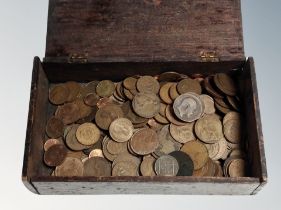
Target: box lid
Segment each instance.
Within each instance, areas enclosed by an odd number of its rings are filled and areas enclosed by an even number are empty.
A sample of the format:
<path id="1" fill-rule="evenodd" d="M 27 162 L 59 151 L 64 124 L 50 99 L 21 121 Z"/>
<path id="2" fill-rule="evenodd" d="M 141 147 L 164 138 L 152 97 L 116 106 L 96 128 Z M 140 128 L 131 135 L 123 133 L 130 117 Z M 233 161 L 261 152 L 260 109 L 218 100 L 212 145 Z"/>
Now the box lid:
<path id="1" fill-rule="evenodd" d="M 241 10 L 240 0 L 217 0 L 213 1 L 207 0 L 49 0 L 49 6 L 48 25 L 46 45 L 45 60 L 54 62 L 77 61 L 107 62 L 140 61 L 210 61 L 245 60 L 244 51 L 242 29 Z"/>

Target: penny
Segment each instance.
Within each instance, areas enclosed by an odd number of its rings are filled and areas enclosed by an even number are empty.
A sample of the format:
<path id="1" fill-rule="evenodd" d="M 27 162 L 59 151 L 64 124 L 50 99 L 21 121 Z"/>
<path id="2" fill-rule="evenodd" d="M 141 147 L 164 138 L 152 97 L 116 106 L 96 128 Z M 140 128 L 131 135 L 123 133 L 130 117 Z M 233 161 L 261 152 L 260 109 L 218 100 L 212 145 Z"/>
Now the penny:
<path id="1" fill-rule="evenodd" d="M 113 121 L 118 118 L 123 117 L 123 113 L 122 109 L 117 105 L 109 104 L 105 106 L 100 108 L 97 112 L 95 118 L 96 123 L 100 129 L 108 130 L 110 125 L 112 122 Z"/>
<path id="2" fill-rule="evenodd" d="M 178 176 L 192 176 L 194 169 L 194 167 L 192 159 L 185 153 L 181 151 L 175 151 L 169 154 L 169 155 L 173 156 L 177 161 L 179 165 L 179 169 L 177 175 Z"/>
<path id="3" fill-rule="evenodd" d="M 180 94 L 184 94 L 189 92 L 193 92 L 199 94 L 201 94 L 202 91 L 200 83 L 198 81 L 188 78 L 186 79 L 184 79 L 180 81 L 177 85 L 177 90 L 179 93 Z"/>
<path id="4" fill-rule="evenodd" d="M 187 124 L 183 126 L 179 126 L 172 124 L 170 124 L 169 128 L 171 135 L 174 139 L 180 143 L 185 143 L 189 141 L 195 140 L 196 138 L 193 133 L 194 123 L 194 122 L 190 123 L 187 123 Z"/>
<path id="5" fill-rule="evenodd" d="M 129 153 L 125 152 L 120 154 L 114 159 L 114 160 L 112 164 L 112 168 L 113 167 L 119 162 L 133 162 L 134 164 L 134 166 L 135 164 L 138 168 L 141 163 L 140 159 L 133 155 Z"/>
<path id="6" fill-rule="evenodd" d="M 116 163 L 112 169 L 112 176 L 138 176 L 138 170 L 136 166 L 133 162 L 129 161 L 125 162 L 120 162 Z"/>
<path id="7" fill-rule="evenodd" d="M 207 114 L 211 114 L 215 113 L 216 109 L 215 111 L 214 101 L 213 98 L 208 95 L 204 94 L 200 95 L 199 97 L 203 103 L 204 105 L 204 113 Z"/>
<path id="8" fill-rule="evenodd" d="M 234 96 L 237 94 L 237 89 L 236 85 L 230 76 L 224 73 L 219 73 L 214 76 L 214 81 L 216 85 L 221 91 L 227 95 Z"/>
<path id="9" fill-rule="evenodd" d="M 229 164 L 228 169 L 228 173 L 230 177 L 242 177 L 246 176 L 246 169 L 245 171 L 246 164 L 245 160 L 241 159 L 236 159 L 232 160 Z"/>
<path id="10" fill-rule="evenodd" d="M 236 97 L 230 96 L 227 95 L 226 97 L 228 102 L 231 106 L 231 107 L 237 111 L 241 110 L 240 109 L 240 103 L 237 99 Z"/>
<path id="11" fill-rule="evenodd" d="M 60 144 L 56 144 L 52 146 L 46 151 L 45 150 L 44 156 L 44 160 L 45 164 L 52 167 L 53 166 L 57 166 L 61 164 L 62 164 L 66 157 L 67 151 L 64 145 Z"/>
<path id="12" fill-rule="evenodd" d="M 224 129 L 223 129 L 226 139 L 232 143 L 239 143 L 241 140 L 241 125 L 240 121 L 236 120 L 228 120 L 224 125 Z"/>
<path id="13" fill-rule="evenodd" d="M 189 155 L 193 162 L 194 166 L 194 170 L 197 170 L 203 167 L 207 162 L 209 158 L 208 151 L 205 145 L 204 144 L 194 140 L 195 141 L 192 141 L 185 143 L 181 149 L 181 151 L 185 152 L 188 156 Z"/>
<path id="14" fill-rule="evenodd" d="M 165 72 L 161 74 L 160 74 L 158 78 L 159 83 L 160 82 L 164 81 L 169 82 L 175 82 L 181 79 L 182 77 L 182 75 L 176 72 Z"/>
<path id="15" fill-rule="evenodd" d="M 182 126 L 186 124 L 187 123 L 179 120 L 178 120 L 174 113 L 173 107 L 170 105 L 169 104 L 166 108 L 165 112 L 166 116 L 167 119 L 173 124 L 180 126 Z"/>
<path id="16" fill-rule="evenodd" d="M 112 95 L 115 89 L 115 86 L 113 82 L 109 80 L 103 80 L 99 82 L 96 88 L 96 93 L 101 97 L 108 97 Z"/>
<path id="17" fill-rule="evenodd" d="M 112 100 L 110 98 L 106 97 L 102 98 L 100 98 L 97 103 L 97 106 L 99 109 L 109 104 L 112 104 Z"/>
<path id="18" fill-rule="evenodd" d="M 144 156 L 140 166 L 140 171 L 143 177 L 144 176 L 155 176 L 156 174 L 154 170 L 154 164 L 156 159 L 152 156 L 150 155 L 146 155 L 148 156 Z"/>
<path id="19" fill-rule="evenodd" d="M 79 142 L 84 145 L 92 145 L 98 141 L 100 137 L 100 131 L 95 124 L 91 123 L 85 123 L 83 124 L 82 124 L 77 128 L 76 135 L 78 142 Z"/>
<path id="20" fill-rule="evenodd" d="M 160 87 L 159 83 L 156 79 L 151 76 L 143 76 L 139 78 L 136 84 L 137 88 L 139 92 L 150 93 L 158 94 Z"/>
<path id="21" fill-rule="evenodd" d="M 89 106 L 96 106 L 99 99 L 99 96 L 97 94 L 93 93 L 89 93 L 84 99 L 84 103 Z"/>
<path id="22" fill-rule="evenodd" d="M 88 156 L 86 155 L 81 151 L 72 151 L 68 150 L 67 153 L 67 157 L 77 158 L 81 160 L 85 158 L 86 157 Z"/>
<path id="23" fill-rule="evenodd" d="M 79 110 L 78 115 L 79 113 L 79 118 L 82 119 L 80 118 L 84 118 L 91 114 L 92 110 L 92 107 L 85 104 L 83 99 L 78 99 L 73 102 L 74 103 L 78 106 Z"/>
<path id="24" fill-rule="evenodd" d="M 82 161 L 80 159 L 71 157 L 66 157 L 64 161 L 61 165 L 57 166 L 55 170 L 55 175 L 58 176 L 71 177 L 78 176 L 82 176 L 83 174 L 83 169 L 84 169 Z"/>
<path id="25" fill-rule="evenodd" d="M 154 119 L 158 122 L 162 124 L 167 124 L 170 122 L 167 120 L 168 119 L 164 117 L 159 114 L 158 114 L 154 116 Z"/>
<path id="26" fill-rule="evenodd" d="M 110 140 L 108 136 L 105 136 L 102 142 L 102 150 L 105 157 L 107 159 L 111 161 L 113 161 L 117 156 L 118 155 L 114 155 L 110 153 L 109 152 L 107 149 L 107 145 L 109 141 Z"/>
<path id="27" fill-rule="evenodd" d="M 152 93 L 139 93 L 137 94 L 136 94 L 133 100 L 132 105 L 135 112 L 140 116 L 146 118 L 151 118 L 158 114 L 160 109 L 160 100 L 158 96 Z"/>
<path id="28" fill-rule="evenodd" d="M 93 149 L 89 154 L 89 158 L 96 157 L 100 157 L 104 158 L 104 157 L 103 153 L 101 149 Z"/>
<path id="29" fill-rule="evenodd" d="M 59 119 L 53 116 L 48 120 L 46 127 L 46 131 L 47 135 L 51 138 L 57 138 L 63 135 L 64 127 L 64 126 L 63 122 Z"/>
<path id="30" fill-rule="evenodd" d="M 219 118 L 216 114 L 213 114 L 209 115 L 205 115 L 201 118 L 195 123 L 195 132 L 198 138 L 202 141 L 206 143 L 214 143 L 218 141 L 222 138 L 223 134 L 222 129 L 222 124 Z"/>
<path id="31" fill-rule="evenodd" d="M 170 82 L 169 82 L 165 84 L 160 88 L 160 90 L 159 94 L 161 99 L 166 103 L 168 104 L 172 104 L 173 102 L 173 101 L 170 96 L 169 93 L 169 91 L 170 87 L 174 84 Z"/>
<path id="32" fill-rule="evenodd" d="M 88 146 L 84 145 L 79 142 L 78 141 L 76 137 L 76 132 L 79 126 L 78 124 L 73 124 L 70 128 L 70 129 L 65 138 L 65 142 L 68 148 L 70 148 L 72 150 L 77 151 L 82 150 L 88 148 Z"/>
<path id="33" fill-rule="evenodd" d="M 79 114 L 79 110 L 80 112 L 78 105 L 73 102 L 69 103 L 67 103 L 63 105 L 58 107 L 55 114 L 56 117 L 62 120 L 62 122 L 66 125 L 73 123 L 79 119 L 80 115 Z"/>
<path id="34" fill-rule="evenodd" d="M 169 90 L 169 94 L 172 100 L 174 100 L 180 95 L 177 90 L 177 83 L 173 83 L 170 88 Z"/>
<path id="35" fill-rule="evenodd" d="M 230 112 L 229 112 L 224 116 L 223 121 L 223 125 L 225 125 L 227 121 L 232 120 L 236 120 L 240 122 L 241 122 L 241 117 L 240 113 L 232 111 Z"/>
<path id="36" fill-rule="evenodd" d="M 149 128 L 143 128 L 145 129 L 141 129 L 134 133 L 129 143 L 130 143 L 131 148 L 136 154 L 143 155 L 149 154 L 155 151 L 155 149 L 159 146 L 159 142 L 158 137 L 155 131 Z"/>
<path id="37" fill-rule="evenodd" d="M 77 121 L 75 121 L 79 124 L 82 124 L 88 122 L 92 122 L 95 118 L 96 113 L 98 109 L 97 106 L 93 106 L 92 108 L 91 106 L 91 113 L 90 111 L 89 115 L 85 116 L 86 117 L 81 118 Z"/>
<path id="38" fill-rule="evenodd" d="M 112 138 L 114 140 L 118 142 L 123 142 L 127 141 L 132 137 L 134 128 L 132 122 L 126 118 L 117 118 L 110 124 L 109 131 L 110 135 Z"/>
<path id="39" fill-rule="evenodd" d="M 52 104 L 59 105 L 65 103 L 68 99 L 69 95 L 69 91 L 67 87 L 63 84 L 59 84 L 51 88 L 49 92 L 49 99 Z"/>
<path id="40" fill-rule="evenodd" d="M 80 84 L 74 81 L 69 81 L 65 83 L 64 84 L 66 88 L 67 88 L 69 92 L 67 100 L 67 102 L 71 102 L 75 100 L 78 96 L 80 92 L 81 87 Z"/>
<path id="41" fill-rule="evenodd" d="M 124 111 L 125 115 L 125 117 L 129 119 L 133 124 L 142 124 L 147 122 L 148 120 L 149 119 L 140 116 L 135 113 L 130 102 L 125 102 L 122 106 L 122 110 Z"/>
<path id="42" fill-rule="evenodd" d="M 104 158 L 100 157 L 94 157 L 87 159 L 84 163 L 84 171 L 83 175 L 86 176 L 94 176 L 98 177 L 105 176 L 111 176 L 111 166 L 109 162 Z"/>
<path id="43" fill-rule="evenodd" d="M 176 176 L 178 172 L 179 168 L 179 165 L 177 159 L 170 155 L 164 155 L 160 157 L 155 161 L 155 165 L 154 166 L 156 174 L 160 176 Z"/>
<path id="44" fill-rule="evenodd" d="M 106 146 L 107 147 L 107 151 L 112 154 L 115 155 L 117 155 L 127 151 L 127 142 L 121 142 L 121 143 L 114 141 L 110 139 L 109 139 Z"/>
<path id="45" fill-rule="evenodd" d="M 123 82 L 123 86 L 127 89 L 131 90 L 132 89 L 136 89 L 136 87 L 137 79 L 133 77 L 127 77 Z"/>
<path id="46" fill-rule="evenodd" d="M 80 92 L 82 98 L 88 95 L 88 94 L 95 93 L 96 93 L 96 88 L 99 82 L 100 81 L 93 80 L 95 81 L 88 82 L 90 83 L 85 84 L 81 87 Z"/>
<path id="47" fill-rule="evenodd" d="M 213 83 L 213 76 L 209 76 L 205 78 L 203 83 L 204 85 L 204 87 L 208 93 L 214 97 L 219 98 L 223 98 L 223 96 L 224 98 L 223 93 L 221 93 L 218 89 L 217 91 Z"/>
<path id="48" fill-rule="evenodd" d="M 44 151 L 46 151 L 52 146 L 56 144 L 61 144 L 62 142 L 57 139 L 48 139 L 44 144 L 43 149 L 44 147 Z"/>
<path id="49" fill-rule="evenodd" d="M 200 117 L 204 111 L 203 103 L 200 98 L 190 93 L 185 93 L 176 98 L 176 99 L 173 104 L 173 107 L 175 115 L 180 119 L 186 122 L 191 122 L 196 120 L 200 118 Z"/>

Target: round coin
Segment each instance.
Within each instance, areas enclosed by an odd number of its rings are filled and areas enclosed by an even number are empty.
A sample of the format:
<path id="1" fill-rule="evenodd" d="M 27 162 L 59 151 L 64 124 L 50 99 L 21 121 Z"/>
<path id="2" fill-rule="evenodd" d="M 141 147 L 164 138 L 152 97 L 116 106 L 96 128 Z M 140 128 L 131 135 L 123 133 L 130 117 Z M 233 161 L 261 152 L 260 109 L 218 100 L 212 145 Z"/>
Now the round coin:
<path id="1" fill-rule="evenodd" d="M 224 125 L 224 129 L 223 129 L 226 139 L 232 143 L 236 143 L 236 144 L 240 142 L 241 140 L 241 124 L 239 120 L 228 120 Z"/>
<path id="2" fill-rule="evenodd" d="M 160 87 L 159 83 L 156 79 L 151 76 L 143 76 L 139 78 L 136 84 L 137 88 L 139 92 L 152 93 L 157 94 L 159 91 Z"/>
<path id="3" fill-rule="evenodd" d="M 166 103 L 168 104 L 172 104 L 173 100 L 171 98 L 169 94 L 169 90 L 174 83 L 169 82 L 165 84 L 160 88 L 160 90 L 159 94 L 161 99 Z"/>
<path id="4" fill-rule="evenodd" d="M 83 174 L 83 169 L 84 169 L 82 161 L 80 159 L 71 157 L 66 157 L 64 161 L 61 165 L 57 166 L 55 170 L 55 175 L 58 176 L 71 177 L 78 176 L 82 176 Z"/>
<path id="5" fill-rule="evenodd" d="M 80 118 L 80 114 L 79 112 L 80 110 L 77 104 L 73 102 L 69 103 L 67 103 L 63 105 L 58 107 L 55 114 L 56 117 L 62 120 L 62 122 L 66 125 L 73 123 L 79 119 Z"/>
<path id="6" fill-rule="evenodd" d="M 156 159 L 152 156 L 150 155 L 148 155 L 143 157 L 143 161 L 141 162 L 140 169 L 142 176 L 154 176 L 156 175 L 154 169 L 154 164 Z"/>
<path id="7" fill-rule="evenodd" d="M 64 129 L 64 125 L 62 121 L 60 119 L 53 116 L 48 120 L 46 127 L 46 131 L 47 135 L 51 138 L 57 138 L 62 136 L 63 134 Z"/>
<path id="8" fill-rule="evenodd" d="M 111 165 L 105 158 L 99 157 L 94 157 L 87 159 L 84 163 L 84 170 L 83 175 L 86 176 L 94 176 L 98 177 L 105 176 L 111 176 Z"/>
<path id="9" fill-rule="evenodd" d="M 46 164 L 47 165 L 52 167 L 53 166 L 57 166 L 61 164 L 65 160 L 67 153 L 67 151 L 64 145 L 60 144 L 56 144 L 52 146 L 46 151 L 45 150 L 44 157 L 44 161 Z"/>
<path id="10" fill-rule="evenodd" d="M 48 139 L 44 144 L 43 149 L 44 147 L 44 151 L 46 151 L 52 146 L 56 144 L 61 144 L 62 142 L 57 139 Z"/>
<path id="11" fill-rule="evenodd" d="M 109 80 L 103 80 L 99 82 L 96 88 L 96 93 L 101 97 L 108 97 L 112 95 L 115 89 L 115 86 L 113 82 Z"/>
<path id="12" fill-rule="evenodd" d="M 204 94 L 200 95 L 199 97 L 203 103 L 204 105 L 204 113 L 207 114 L 214 114 L 216 110 L 215 109 L 214 102 L 213 98 L 208 95 Z"/>
<path id="13" fill-rule="evenodd" d="M 69 91 L 67 87 L 63 84 L 58 84 L 60 85 L 57 85 L 50 89 L 49 94 L 49 99 L 52 104 L 59 105 L 65 103 L 68 99 L 69 95 Z"/>
<path id="14" fill-rule="evenodd" d="M 72 150 L 77 151 L 78 151 L 88 148 L 88 146 L 84 145 L 79 142 L 78 141 L 76 136 L 76 132 L 79 126 L 78 124 L 73 124 L 73 126 L 72 124 L 68 133 L 67 132 L 65 139 L 65 144 L 68 145 L 66 146 Z"/>
<path id="15" fill-rule="evenodd" d="M 131 90 L 132 89 L 136 89 L 136 87 L 137 79 L 133 77 L 127 77 L 123 82 L 123 86 L 127 89 Z"/>
<path id="16" fill-rule="evenodd" d="M 201 94 L 202 91 L 201 86 L 199 82 L 193 79 L 187 78 L 188 79 L 184 79 L 180 81 L 177 85 L 177 89 L 179 93 L 179 94 L 183 94 L 189 92 L 193 92 L 197 94 Z"/>
<path id="17" fill-rule="evenodd" d="M 155 165 L 154 166 L 156 174 L 160 176 L 176 176 L 178 172 L 179 168 L 179 165 L 177 159 L 170 155 L 164 155 L 160 157 L 155 161 Z"/>
<path id="18" fill-rule="evenodd" d="M 192 176 L 194 169 L 194 167 L 192 159 L 185 153 L 181 151 L 175 151 L 169 154 L 170 155 L 177 159 L 179 165 L 179 169 L 177 175 L 178 176 Z"/>
<path id="19" fill-rule="evenodd" d="M 70 102 L 75 100 L 78 96 L 80 92 L 81 86 L 80 84 L 74 81 L 69 81 L 63 84 L 65 85 L 65 86 L 69 91 L 67 102 Z"/>
<path id="20" fill-rule="evenodd" d="M 235 83 L 229 75 L 224 73 L 219 73 L 214 76 L 214 81 L 216 85 L 221 91 L 227 95 L 233 96 L 237 95 L 237 88 Z"/>
<path id="21" fill-rule="evenodd" d="M 95 124 L 91 123 L 86 123 L 82 124 L 77 128 L 76 135 L 78 142 L 79 142 L 84 145 L 92 145 L 98 141 L 100 137 L 101 134 L 100 131 Z"/>
<path id="22" fill-rule="evenodd" d="M 232 160 L 229 164 L 228 169 L 228 173 L 230 177 L 244 177 L 246 174 L 246 169 L 245 171 L 246 164 L 245 160 L 241 159 L 237 159 L 239 158 Z"/>
<path id="23" fill-rule="evenodd" d="M 185 143 L 189 141 L 195 140 L 196 139 L 193 132 L 194 124 L 194 122 L 190 123 L 185 123 L 187 124 L 183 126 L 179 126 L 172 124 L 170 124 L 170 131 L 171 135 L 174 139 L 180 143 Z"/>
<path id="24" fill-rule="evenodd" d="M 110 124 L 109 131 L 110 135 L 112 138 L 114 140 L 118 142 L 123 142 L 127 141 L 132 137 L 134 128 L 132 122 L 126 118 L 117 118 Z"/>
<path id="25" fill-rule="evenodd" d="M 99 96 L 97 94 L 93 93 L 89 93 L 84 99 L 84 103 L 89 106 L 96 106 L 99 99 Z"/>
<path id="26" fill-rule="evenodd" d="M 114 165 L 112 169 L 112 176 L 138 176 L 138 169 L 136 165 L 132 162 L 131 161 L 128 161 L 124 162 L 119 162 Z"/>
<path id="27" fill-rule="evenodd" d="M 101 149 L 93 149 L 89 154 L 89 158 L 96 157 L 100 157 L 104 158 L 104 157 L 103 153 Z"/>

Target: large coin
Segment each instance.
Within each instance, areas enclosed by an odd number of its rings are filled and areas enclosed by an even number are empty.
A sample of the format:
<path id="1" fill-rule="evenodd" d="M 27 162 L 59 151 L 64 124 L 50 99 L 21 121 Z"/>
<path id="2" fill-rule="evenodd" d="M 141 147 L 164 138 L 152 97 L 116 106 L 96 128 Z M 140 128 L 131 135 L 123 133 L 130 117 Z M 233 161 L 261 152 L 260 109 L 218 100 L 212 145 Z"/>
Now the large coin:
<path id="1" fill-rule="evenodd" d="M 63 162 L 66 157 L 67 153 L 67 151 L 64 145 L 60 144 L 56 144 L 52 146 L 44 153 L 44 161 L 46 164 L 47 165 L 52 167 L 53 166 L 57 166 L 63 163 Z"/>
<path id="2" fill-rule="evenodd" d="M 176 176 L 178 172 L 179 168 L 179 165 L 177 159 L 170 155 L 164 155 L 160 157 L 155 161 L 155 171 L 157 175 L 164 176 Z"/>
<path id="3" fill-rule="evenodd" d="M 138 93 L 134 98 L 132 104 L 134 111 L 140 116 L 146 118 L 151 118 L 158 114 L 160 109 L 160 100 L 158 96 L 152 93 Z"/>
<path id="4" fill-rule="evenodd" d="M 187 78 L 188 79 L 184 79 L 180 81 L 177 85 L 177 89 L 180 95 L 181 94 L 188 93 L 188 92 L 192 92 L 197 94 L 201 94 L 202 91 L 201 86 L 199 82 L 193 79 Z"/>
<path id="5" fill-rule="evenodd" d="M 56 167 L 55 171 L 55 175 L 58 176 L 70 177 L 77 176 L 82 176 L 83 174 L 83 169 L 84 169 L 82 161 L 80 159 L 71 157 L 66 157 L 66 158 L 62 164 Z"/>
<path id="6" fill-rule="evenodd" d="M 77 129 L 76 134 L 77 139 L 81 144 L 86 145 L 92 145 L 98 141 L 100 137 L 100 131 L 95 124 L 91 123 L 83 123 L 85 124 L 81 124 Z"/>
<path id="7" fill-rule="evenodd" d="M 110 124 L 109 131 L 110 135 L 112 138 L 114 140 L 118 142 L 124 142 L 129 140 L 133 134 L 134 127 L 131 121 L 125 118 L 117 118 Z"/>
<path id="8" fill-rule="evenodd" d="M 213 114 L 209 115 L 205 115 L 196 122 L 195 127 L 195 132 L 198 138 L 206 143 L 214 143 L 218 141 L 223 138 L 222 128 L 222 124 L 219 118 L 216 114 Z"/>
<path id="9" fill-rule="evenodd" d="M 103 80 L 99 82 L 96 88 L 96 93 L 101 97 L 108 97 L 112 95 L 115 89 L 115 86 L 113 82 L 109 80 Z"/>
<path id="10" fill-rule="evenodd" d="M 87 159 L 84 163 L 84 171 L 83 175 L 86 176 L 94 176 L 98 177 L 105 176 L 111 176 L 111 164 L 105 159 L 101 157 L 94 157 Z"/>
<path id="11" fill-rule="evenodd" d="M 49 94 L 49 99 L 52 104 L 59 105 L 65 103 L 68 99 L 69 95 L 69 91 L 67 87 L 63 84 L 58 84 L 60 85 L 57 85 L 50 89 Z"/>
<path id="12" fill-rule="evenodd" d="M 192 176 L 194 169 L 194 165 L 192 159 L 185 153 L 181 151 L 175 151 L 169 154 L 170 155 L 177 159 L 179 165 L 179 169 L 177 175 L 178 176 Z"/>
<path id="13" fill-rule="evenodd" d="M 46 131 L 47 135 L 51 138 L 57 138 L 62 136 L 63 134 L 64 129 L 64 125 L 62 121 L 59 119 L 53 116 L 48 120 L 46 128 Z"/>
<path id="14" fill-rule="evenodd" d="M 175 115 L 180 119 L 186 122 L 191 122 L 196 120 L 199 119 L 204 111 L 204 107 L 202 102 L 200 98 L 193 94 L 189 93 L 185 93 L 176 98 L 176 99 L 174 102 L 173 107 Z"/>
<path id="15" fill-rule="evenodd" d="M 136 85 L 137 85 L 137 88 L 139 92 L 148 92 L 156 94 L 159 92 L 160 87 L 159 83 L 156 79 L 151 76 L 143 76 L 139 78 Z"/>
<path id="16" fill-rule="evenodd" d="M 187 123 L 187 124 L 183 126 L 179 126 L 172 124 L 170 124 L 170 131 L 171 135 L 174 139 L 180 143 L 185 143 L 189 141 L 194 140 L 196 139 L 193 132 L 194 124 L 194 122 L 190 123 Z"/>

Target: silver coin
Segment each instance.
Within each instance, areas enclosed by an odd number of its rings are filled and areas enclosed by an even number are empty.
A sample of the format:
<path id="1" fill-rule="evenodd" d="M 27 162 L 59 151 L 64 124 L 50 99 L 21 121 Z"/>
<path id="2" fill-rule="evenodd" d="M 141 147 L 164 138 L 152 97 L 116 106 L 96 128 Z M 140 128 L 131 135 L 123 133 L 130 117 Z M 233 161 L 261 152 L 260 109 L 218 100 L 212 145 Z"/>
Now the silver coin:
<path id="1" fill-rule="evenodd" d="M 186 122 L 192 122 L 200 118 L 202 115 L 204 111 L 203 103 L 201 99 L 196 94 L 190 93 L 186 93 L 177 97 L 174 102 L 173 107 L 174 112 L 177 117 L 182 120 Z"/>
<path id="2" fill-rule="evenodd" d="M 178 172 L 179 168 L 179 166 L 178 162 L 175 158 L 170 155 L 164 155 L 160 157 L 156 160 L 154 167 L 156 174 L 162 176 L 176 176 Z"/>

